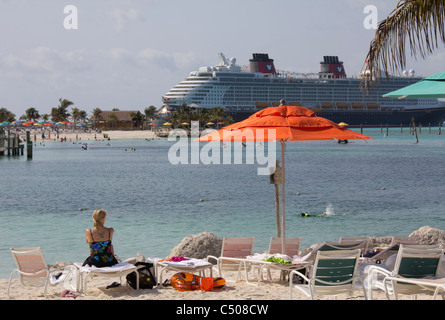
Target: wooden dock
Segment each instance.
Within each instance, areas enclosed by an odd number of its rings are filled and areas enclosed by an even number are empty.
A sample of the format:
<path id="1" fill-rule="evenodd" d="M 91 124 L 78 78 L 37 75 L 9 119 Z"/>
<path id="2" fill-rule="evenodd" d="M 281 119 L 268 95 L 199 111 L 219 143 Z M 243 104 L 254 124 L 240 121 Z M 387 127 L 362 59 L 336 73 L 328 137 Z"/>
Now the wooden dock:
<path id="1" fill-rule="evenodd" d="M 15 156 L 24 155 L 24 145 L 25 144 L 21 143 L 20 138 L 18 134 L 10 134 L 10 132 L 8 132 L 8 136 L 6 138 L 4 131 L 0 131 L 0 155 L 5 155 L 5 153 L 9 156 Z M 29 134 L 27 131 L 27 136 L 29 136 Z M 31 152 L 31 157 L 32 155 L 32 150 Z"/>

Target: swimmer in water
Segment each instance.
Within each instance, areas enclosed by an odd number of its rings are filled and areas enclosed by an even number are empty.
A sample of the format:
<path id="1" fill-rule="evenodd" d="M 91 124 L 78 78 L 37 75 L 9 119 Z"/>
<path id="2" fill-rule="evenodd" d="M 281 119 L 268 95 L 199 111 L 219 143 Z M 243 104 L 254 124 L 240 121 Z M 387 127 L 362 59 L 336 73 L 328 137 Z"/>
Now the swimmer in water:
<path id="1" fill-rule="evenodd" d="M 301 213 L 301 216 L 304 217 L 316 217 L 325 216 L 326 214 L 326 212 L 323 213 L 319 215 L 310 214 L 306 213 Z"/>

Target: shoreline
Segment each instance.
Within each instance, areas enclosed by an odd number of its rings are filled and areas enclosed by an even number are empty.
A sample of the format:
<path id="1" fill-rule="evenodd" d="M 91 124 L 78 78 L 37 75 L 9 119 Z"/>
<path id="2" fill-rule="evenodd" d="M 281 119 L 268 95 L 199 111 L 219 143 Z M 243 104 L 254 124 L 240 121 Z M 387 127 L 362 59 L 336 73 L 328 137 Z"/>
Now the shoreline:
<path id="1" fill-rule="evenodd" d="M 102 131 L 100 134 L 94 131 L 90 132 L 78 131 L 63 131 L 58 133 L 59 138 L 57 140 L 57 133 L 50 131 L 45 131 L 45 138 L 42 138 L 42 131 L 36 131 L 30 133 L 30 137 L 32 142 L 54 141 L 59 141 L 66 138 L 66 141 L 89 141 L 93 140 L 102 141 L 110 140 L 133 139 L 153 139 L 158 137 L 154 131 L 148 130 L 132 130 L 128 131 L 120 130 L 114 130 L 110 131 Z M 26 133 L 20 132 L 19 134 L 21 139 L 24 140 L 26 139 Z M 107 135 L 108 139 L 104 137 L 104 134 Z"/>
<path id="2" fill-rule="evenodd" d="M 29 287 L 24 287 L 20 286 L 16 275 L 11 283 L 10 299 L 7 295 L 8 283 L 9 279 L 0 279 L 0 300 L 170 300 L 175 301 L 186 300 L 199 301 L 203 300 L 210 301 L 234 300 L 245 301 L 253 301 L 257 300 L 272 301 L 282 301 L 289 300 L 289 285 L 287 281 L 277 281 L 279 274 L 272 274 L 274 282 L 264 281 L 259 283 L 254 279 L 249 279 L 252 284 L 248 284 L 243 280 L 232 282 L 236 277 L 236 273 L 223 277 L 228 281 L 223 289 L 216 291 L 205 292 L 200 290 L 181 292 L 170 286 L 166 287 L 161 286 L 150 289 L 143 289 L 135 290 L 127 285 L 125 278 L 122 279 L 122 285 L 114 288 L 107 289 L 107 286 L 115 281 L 119 281 L 119 277 L 113 278 L 93 278 L 88 281 L 86 296 L 79 295 L 76 299 L 60 296 L 61 292 L 65 289 L 63 284 L 54 287 L 48 286 L 46 299 L 43 294 L 43 288 Z M 337 300 L 365 300 L 363 292 L 360 288 L 356 288 L 351 296 L 347 295 L 340 296 Z M 311 299 L 294 289 L 292 302 Z M 386 300 L 385 292 L 373 290 L 373 300 Z M 419 295 L 418 300 L 427 300 L 432 297 Z M 401 300 L 410 299 L 410 296 L 400 296 Z"/>

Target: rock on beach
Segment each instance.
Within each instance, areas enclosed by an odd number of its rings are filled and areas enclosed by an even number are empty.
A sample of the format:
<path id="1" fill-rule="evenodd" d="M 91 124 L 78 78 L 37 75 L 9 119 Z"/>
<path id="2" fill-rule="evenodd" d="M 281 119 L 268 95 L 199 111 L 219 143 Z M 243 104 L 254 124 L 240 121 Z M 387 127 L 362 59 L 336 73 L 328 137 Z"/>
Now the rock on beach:
<path id="1" fill-rule="evenodd" d="M 412 237 L 416 238 L 419 242 L 419 244 L 437 244 L 441 245 L 442 248 L 445 248 L 445 231 L 435 228 L 428 226 L 424 226 L 416 230 L 410 234 L 410 237 Z"/>
<path id="2" fill-rule="evenodd" d="M 184 238 L 171 252 L 167 258 L 175 256 L 180 256 L 199 259 L 204 259 L 210 255 L 214 256 L 219 257 L 221 253 L 222 243 L 222 238 L 215 235 L 209 232 L 205 232 L 195 235 L 190 235 Z"/>

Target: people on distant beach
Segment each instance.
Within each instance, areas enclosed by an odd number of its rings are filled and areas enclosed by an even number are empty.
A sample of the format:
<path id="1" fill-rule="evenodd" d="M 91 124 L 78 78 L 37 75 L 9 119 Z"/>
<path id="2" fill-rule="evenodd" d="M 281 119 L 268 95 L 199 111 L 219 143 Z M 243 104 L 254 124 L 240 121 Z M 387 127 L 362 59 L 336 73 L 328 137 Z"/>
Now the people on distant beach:
<path id="1" fill-rule="evenodd" d="M 90 256 L 84 261 L 83 265 L 86 265 L 100 267 L 108 267 L 118 263 L 114 255 L 114 251 L 112 243 L 112 238 L 114 233 L 114 229 L 105 227 L 105 221 L 107 213 L 104 209 L 98 209 L 94 211 L 92 216 L 94 228 L 88 228 L 85 232 L 85 239 L 90 247 Z"/>

